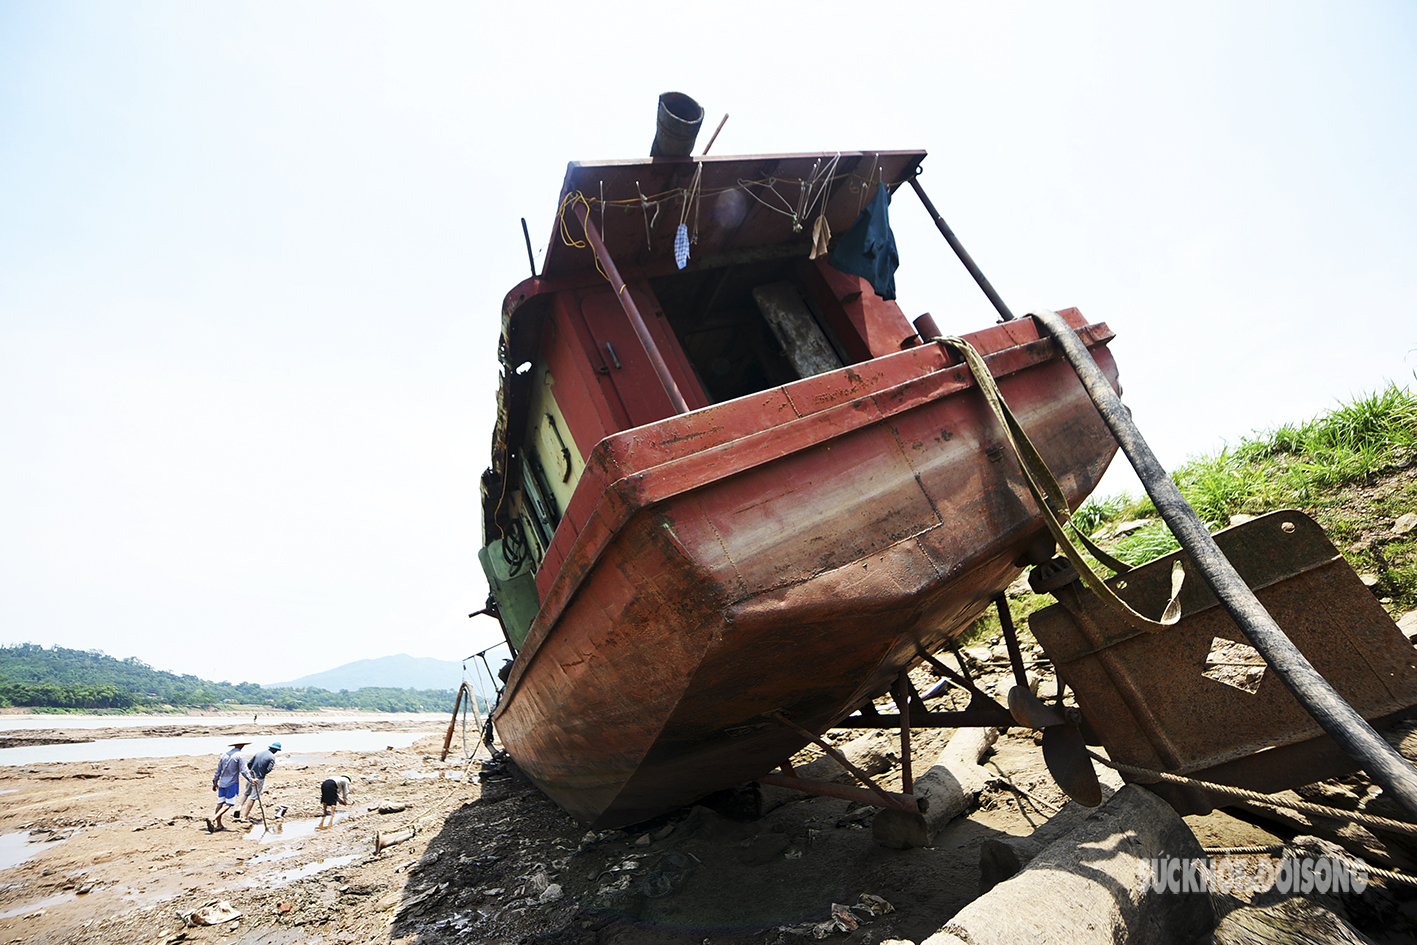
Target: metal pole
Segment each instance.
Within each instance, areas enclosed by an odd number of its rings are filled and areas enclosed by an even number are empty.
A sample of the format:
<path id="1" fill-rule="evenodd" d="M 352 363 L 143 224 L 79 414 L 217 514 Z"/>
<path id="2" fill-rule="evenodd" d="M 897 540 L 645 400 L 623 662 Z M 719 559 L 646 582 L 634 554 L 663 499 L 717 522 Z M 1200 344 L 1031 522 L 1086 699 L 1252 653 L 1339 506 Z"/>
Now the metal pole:
<path id="1" fill-rule="evenodd" d="M 900 730 L 902 793 L 913 795 L 913 781 L 911 761 L 911 706 L 909 696 L 909 682 L 907 670 L 902 670 L 895 683 L 892 694 L 899 711 Z"/>
<path id="2" fill-rule="evenodd" d="M 1052 337 L 1072 365 L 1104 421 L 1133 466 L 1162 517 L 1211 590 L 1252 645 L 1324 731 L 1410 813 L 1417 815 L 1417 771 L 1362 718 L 1332 687 L 1284 633 L 1229 562 L 1145 442 L 1127 410 L 1079 337 L 1055 312 L 1030 313 L 1042 333 Z"/>
<path id="3" fill-rule="evenodd" d="M 528 230 L 527 223 L 525 218 L 521 218 L 521 225 L 523 230 L 525 243 L 528 255 L 529 264 L 531 272 L 531 276 L 535 279 L 536 275 L 535 261 Z"/>
<path id="4" fill-rule="evenodd" d="M 647 355 L 677 414 L 688 413 L 689 409 L 645 323 L 634 303 L 628 290 L 590 217 L 588 205 L 585 201 L 577 201 L 574 205 L 577 216 L 583 224 L 588 240 L 606 275 L 615 291 L 616 295 Z"/>
<path id="5" fill-rule="evenodd" d="M 915 813 L 920 812 L 920 799 L 912 795 L 893 792 L 874 792 L 866 788 L 803 779 L 774 773 L 760 776 L 756 779 L 759 783 L 809 793 L 852 801 L 863 804 Z"/>
<path id="6" fill-rule="evenodd" d="M 916 177 L 912 176 L 909 182 L 940 231 L 961 261 L 992 303 L 1004 321 L 1013 320 L 1015 317 L 976 264 L 924 192 Z"/>

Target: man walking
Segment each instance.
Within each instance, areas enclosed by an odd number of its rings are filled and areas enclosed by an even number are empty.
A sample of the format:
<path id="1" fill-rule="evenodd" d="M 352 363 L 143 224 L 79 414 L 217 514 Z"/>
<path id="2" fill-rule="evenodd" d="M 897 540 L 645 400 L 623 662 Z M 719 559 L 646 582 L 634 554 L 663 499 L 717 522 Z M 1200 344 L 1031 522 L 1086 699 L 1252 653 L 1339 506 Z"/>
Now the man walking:
<path id="1" fill-rule="evenodd" d="M 210 817 L 205 820 L 209 832 L 221 831 L 226 829 L 222 822 L 222 818 L 228 808 L 235 808 L 242 777 L 250 779 L 250 770 L 246 759 L 240 750 L 250 742 L 244 741 L 233 742 L 219 760 L 212 783 L 212 790 L 218 793 L 218 799 L 215 811 L 215 824 Z"/>
<path id="2" fill-rule="evenodd" d="M 234 819 L 250 821 L 253 806 L 260 800 L 264 779 L 276 765 L 275 754 L 281 750 L 281 742 L 272 742 L 268 748 L 257 753 L 250 761 L 250 778 L 247 782 L 242 810 L 233 815 Z"/>

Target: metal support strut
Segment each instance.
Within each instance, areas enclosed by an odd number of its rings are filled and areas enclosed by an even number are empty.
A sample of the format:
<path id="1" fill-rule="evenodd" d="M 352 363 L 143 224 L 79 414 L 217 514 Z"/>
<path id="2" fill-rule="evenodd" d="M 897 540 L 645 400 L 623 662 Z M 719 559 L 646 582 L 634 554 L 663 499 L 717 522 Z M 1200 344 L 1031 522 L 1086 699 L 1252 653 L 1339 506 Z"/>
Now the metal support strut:
<path id="1" fill-rule="evenodd" d="M 807 780 L 795 776 L 789 761 L 783 764 L 783 774 L 758 777 L 759 782 L 829 796 L 833 796 L 914 814 L 924 810 L 927 802 L 908 793 L 888 792 L 838 750 L 817 736 L 776 711 L 771 716 L 781 724 L 807 738 L 824 751 L 867 787 L 855 788 Z"/>
<path id="2" fill-rule="evenodd" d="M 588 205 L 582 200 L 574 203 L 574 210 L 584 228 L 587 239 L 607 278 L 611 284 L 635 334 L 643 346 L 647 356 L 676 413 L 680 414 L 689 413 L 689 408 L 668 367 L 633 300 L 629 291 L 591 218 Z"/>

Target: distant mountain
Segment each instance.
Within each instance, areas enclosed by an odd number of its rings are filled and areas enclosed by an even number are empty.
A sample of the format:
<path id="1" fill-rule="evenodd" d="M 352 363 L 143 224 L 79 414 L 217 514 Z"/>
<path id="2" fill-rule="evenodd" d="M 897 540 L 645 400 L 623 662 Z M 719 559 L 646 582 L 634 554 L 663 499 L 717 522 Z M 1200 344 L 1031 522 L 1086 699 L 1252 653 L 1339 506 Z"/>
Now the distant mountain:
<path id="1" fill-rule="evenodd" d="M 352 692 L 365 687 L 429 690 L 456 690 L 464 677 L 461 662 L 425 658 L 417 658 L 404 654 L 379 658 L 359 660 L 333 669 L 301 677 L 291 681 L 262 684 L 264 688 L 318 688 L 334 692 L 348 690 Z M 474 687 L 480 692 L 483 687 Z"/>
<path id="2" fill-rule="evenodd" d="M 402 656 L 354 664 L 279 687 L 264 688 L 254 682 L 214 682 L 157 670 L 133 656 L 120 660 L 96 650 L 81 651 L 26 643 L 0 646 L 0 706 L 133 710 L 176 707 L 271 706 L 289 711 L 328 708 L 360 709 L 379 712 L 452 711 L 462 664 Z M 376 667 L 374 677 L 356 676 L 354 671 L 365 665 Z M 432 664 L 432 668 L 414 672 L 424 664 Z M 360 680 L 372 678 L 373 686 Z"/>

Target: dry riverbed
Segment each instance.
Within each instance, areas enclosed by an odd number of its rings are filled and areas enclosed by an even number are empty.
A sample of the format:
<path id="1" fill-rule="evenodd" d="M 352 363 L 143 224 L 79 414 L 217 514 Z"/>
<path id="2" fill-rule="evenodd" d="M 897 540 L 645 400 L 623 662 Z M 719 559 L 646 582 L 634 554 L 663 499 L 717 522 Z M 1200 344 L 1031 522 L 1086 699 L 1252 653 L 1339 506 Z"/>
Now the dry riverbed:
<path id="1" fill-rule="evenodd" d="M 762 799 L 737 791 L 629 830 L 590 832 L 555 807 L 505 758 L 464 760 L 458 739 L 447 763 L 439 762 L 443 723 L 423 721 L 427 734 L 408 748 L 336 753 L 316 760 L 285 759 L 268 781 L 267 814 L 286 807 L 283 819 L 213 834 L 203 825 L 213 806 L 210 782 L 215 756 L 35 765 L 0 769 L 0 836 L 30 835 L 23 862 L 0 871 L 0 943 L 261 943 L 550 943 L 640 945 L 745 945 L 749 943 L 922 941 L 979 894 L 979 847 L 991 838 L 1029 833 L 1065 801 L 1047 774 L 1033 735 L 1016 729 L 1001 737 L 987 763 L 1008 780 L 986 790 L 976 811 L 946 828 L 931 848 L 895 852 L 873 842 L 870 809 L 835 799 L 795 797 L 771 788 Z M 1275 843 L 1274 835 L 1220 813 L 1188 820 L 1206 846 Z M 351 776 L 355 792 L 332 824 L 319 818 L 318 785 L 339 771 Z M 233 724 L 230 729 L 201 728 L 200 733 L 268 739 L 294 729 Z M 919 766 L 934 758 L 949 732 L 918 732 Z M 25 733 L 25 737 L 134 737 L 135 729 L 80 733 Z M 853 930 L 833 922 L 833 905 L 853 907 Z M 387 723 L 351 722 L 351 726 L 409 732 L 395 715 Z M 405 838 L 413 827 L 417 833 L 377 853 L 376 838 Z M 880 733 L 881 751 L 889 757 L 894 736 Z M 898 765 L 881 776 L 898 784 Z M 174 734 L 156 724 L 148 737 Z"/>

